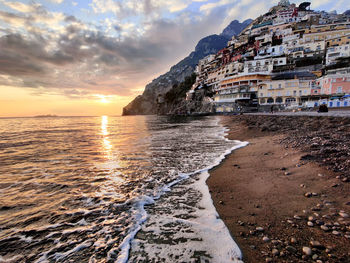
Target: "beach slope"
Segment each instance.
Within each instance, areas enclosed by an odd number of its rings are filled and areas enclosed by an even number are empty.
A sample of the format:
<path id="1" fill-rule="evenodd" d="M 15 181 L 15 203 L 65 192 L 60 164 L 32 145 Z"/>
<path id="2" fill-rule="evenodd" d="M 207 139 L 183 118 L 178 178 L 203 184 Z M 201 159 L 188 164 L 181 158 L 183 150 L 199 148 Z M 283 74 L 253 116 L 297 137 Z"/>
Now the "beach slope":
<path id="1" fill-rule="evenodd" d="M 218 167 L 212 170 L 207 181 L 217 210 L 243 252 L 245 262 L 318 262 L 349 262 L 350 232 L 350 201 L 349 172 L 350 154 L 349 150 L 350 118 L 315 117 L 251 116 L 240 116 L 222 117 L 222 123 L 230 129 L 228 137 L 233 140 L 250 141 L 247 147 L 235 151 Z"/>

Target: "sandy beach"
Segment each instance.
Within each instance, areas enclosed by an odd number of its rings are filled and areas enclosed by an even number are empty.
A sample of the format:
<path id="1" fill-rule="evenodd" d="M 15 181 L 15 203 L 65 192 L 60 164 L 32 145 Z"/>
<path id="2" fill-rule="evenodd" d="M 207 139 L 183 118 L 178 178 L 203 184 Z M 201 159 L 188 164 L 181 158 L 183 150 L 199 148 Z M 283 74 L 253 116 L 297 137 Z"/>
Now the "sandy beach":
<path id="1" fill-rule="evenodd" d="M 243 252 L 245 262 L 350 262 L 350 192 L 349 177 L 350 153 L 349 148 L 350 118 L 337 117 L 277 116 L 243 116 L 222 117 L 222 123 L 230 129 L 228 137 L 234 140 L 247 141 L 251 143 L 246 147 L 233 152 L 220 166 L 212 170 L 207 182 L 218 212 Z"/>

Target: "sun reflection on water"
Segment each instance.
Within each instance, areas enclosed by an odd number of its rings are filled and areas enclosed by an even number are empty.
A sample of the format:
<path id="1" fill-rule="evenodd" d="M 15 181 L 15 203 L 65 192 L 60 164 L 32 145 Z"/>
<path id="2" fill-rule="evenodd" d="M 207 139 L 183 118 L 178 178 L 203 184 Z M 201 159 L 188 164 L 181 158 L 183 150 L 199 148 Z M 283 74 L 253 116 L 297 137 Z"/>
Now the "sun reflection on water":
<path id="1" fill-rule="evenodd" d="M 119 171 L 120 165 L 118 160 L 117 153 L 115 153 L 113 149 L 113 145 L 110 137 L 114 135 L 110 131 L 111 127 L 109 125 L 109 120 L 108 116 L 101 116 L 101 144 L 102 148 L 101 149 L 104 156 L 106 160 L 102 164 L 98 164 L 97 167 L 103 169 L 108 174 L 104 174 L 108 180 L 101 184 L 99 190 L 96 194 L 99 196 L 104 196 L 113 197 L 117 199 L 119 198 L 123 198 L 123 196 L 115 191 L 115 186 L 123 182 L 124 181 L 121 176 L 121 172 Z"/>
<path id="2" fill-rule="evenodd" d="M 112 160 L 113 159 L 112 146 L 109 136 L 110 134 L 108 130 L 108 116 L 102 116 L 101 119 L 101 132 L 103 136 L 102 141 L 102 143 L 106 158 L 110 160 Z"/>

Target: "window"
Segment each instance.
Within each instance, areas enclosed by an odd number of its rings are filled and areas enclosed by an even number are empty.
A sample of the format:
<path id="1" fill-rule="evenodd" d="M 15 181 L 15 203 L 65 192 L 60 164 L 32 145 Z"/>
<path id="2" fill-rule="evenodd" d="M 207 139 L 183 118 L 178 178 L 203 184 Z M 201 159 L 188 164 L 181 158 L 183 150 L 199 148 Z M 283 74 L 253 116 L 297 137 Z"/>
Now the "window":
<path id="1" fill-rule="evenodd" d="M 299 96 L 302 96 L 302 90 L 299 90 Z"/>
<path id="2" fill-rule="evenodd" d="M 281 89 L 282 88 L 282 84 L 278 84 L 278 88 Z"/>
<path id="3" fill-rule="evenodd" d="M 260 97 L 263 97 L 264 96 L 263 93 L 260 93 Z"/>
<path id="4" fill-rule="evenodd" d="M 297 92 L 295 90 L 294 89 L 293 94 L 295 97 Z"/>
<path id="5" fill-rule="evenodd" d="M 342 86 L 338 86 L 340 87 L 337 87 L 337 93 L 342 93 Z"/>

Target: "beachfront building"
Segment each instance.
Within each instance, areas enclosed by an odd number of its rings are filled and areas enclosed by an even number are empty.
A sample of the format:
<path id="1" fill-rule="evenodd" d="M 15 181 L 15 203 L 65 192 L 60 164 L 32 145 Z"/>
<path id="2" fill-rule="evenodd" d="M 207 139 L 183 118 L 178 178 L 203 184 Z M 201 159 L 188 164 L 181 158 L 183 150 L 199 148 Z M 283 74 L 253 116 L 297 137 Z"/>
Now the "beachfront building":
<path id="1" fill-rule="evenodd" d="M 260 105 L 274 105 L 295 106 L 300 105 L 304 102 L 309 100 L 314 84 L 314 80 L 316 79 L 316 75 L 306 72 L 293 72 L 289 73 L 284 73 L 276 75 L 270 80 L 264 82 L 259 84 L 258 95 Z"/>
<path id="2" fill-rule="evenodd" d="M 345 95 L 350 94 L 350 73 L 342 73 L 338 70 L 339 71 L 332 71 L 328 74 L 318 79 L 317 82 L 320 88 L 320 93 L 323 94 L 335 96 L 340 96 L 338 97 Z"/>
<path id="3" fill-rule="evenodd" d="M 266 74 L 251 74 L 247 75 L 243 74 L 235 76 L 231 77 L 228 77 L 220 81 L 220 86 L 215 90 L 214 101 L 216 109 L 216 112 L 231 112 L 236 111 L 238 106 L 246 106 L 254 102 L 257 98 L 257 93 L 259 84 L 270 79 L 270 75 Z"/>

